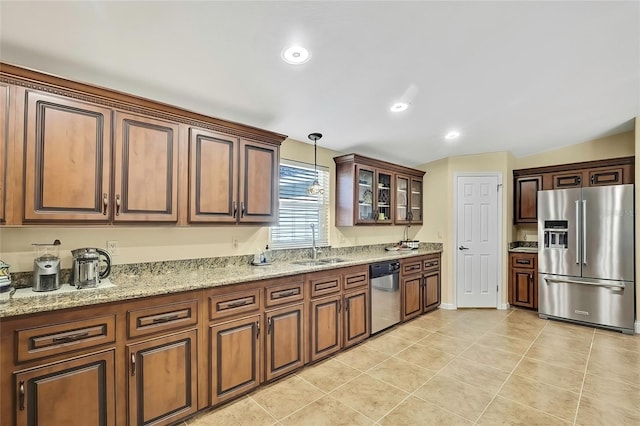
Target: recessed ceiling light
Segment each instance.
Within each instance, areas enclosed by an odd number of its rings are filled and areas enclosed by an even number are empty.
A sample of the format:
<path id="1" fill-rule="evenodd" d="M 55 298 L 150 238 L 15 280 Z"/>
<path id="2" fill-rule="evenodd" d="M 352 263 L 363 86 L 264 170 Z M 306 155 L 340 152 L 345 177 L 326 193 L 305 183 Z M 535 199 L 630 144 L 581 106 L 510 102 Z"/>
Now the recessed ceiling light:
<path id="1" fill-rule="evenodd" d="M 282 51 L 281 55 L 284 61 L 290 64 L 296 65 L 305 63 L 309 60 L 311 55 L 307 49 L 301 46 L 292 46 Z"/>
<path id="2" fill-rule="evenodd" d="M 457 131 L 450 131 L 445 135 L 445 139 L 451 140 L 454 139 L 458 138 L 460 135 L 461 134 Z"/>
<path id="3" fill-rule="evenodd" d="M 393 104 L 390 109 L 393 112 L 399 112 L 404 111 L 408 108 L 408 104 L 404 102 L 397 102 Z"/>

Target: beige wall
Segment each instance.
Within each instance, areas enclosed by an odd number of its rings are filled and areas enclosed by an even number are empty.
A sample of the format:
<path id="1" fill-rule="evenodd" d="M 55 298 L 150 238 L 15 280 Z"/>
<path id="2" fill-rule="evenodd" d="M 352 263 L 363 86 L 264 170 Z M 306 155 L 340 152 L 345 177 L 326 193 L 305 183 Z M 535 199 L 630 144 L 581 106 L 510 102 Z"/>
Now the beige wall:
<path id="1" fill-rule="evenodd" d="M 60 251 L 63 267 L 71 267 L 71 249 L 82 247 L 106 247 L 107 240 L 117 240 L 119 245 L 119 255 L 113 258 L 114 264 L 118 264 L 248 254 L 252 254 L 261 249 L 269 242 L 269 227 L 228 225 L 222 226 L 179 227 L 173 226 L 116 226 L 91 227 L 87 226 L 67 227 L 52 226 L 42 227 L 8 227 L 0 228 L 0 258 L 11 265 L 11 272 L 32 271 L 33 253 L 31 244 L 38 242 L 49 242 L 59 238 L 62 244 Z M 379 227 L 367 227 L 366 232 L 362 232 L 362 228 L 338 228 L 330 226 L 330 242 L 333 247 L 385 243 L 401 240 L 403 227 L 399 226 Z M 288 139 L 281 146 L 281 158 L 313 163 L 313 145 Z M 318 146 L 318 164 L 329 167 L 332 176 L 331 185 L 330 214 L 333 215 L 334 205 L 335 166 L 333 157 L 341 154 Z M 410 234 L 412 238 L 417 230 L 412 229 Z"/>

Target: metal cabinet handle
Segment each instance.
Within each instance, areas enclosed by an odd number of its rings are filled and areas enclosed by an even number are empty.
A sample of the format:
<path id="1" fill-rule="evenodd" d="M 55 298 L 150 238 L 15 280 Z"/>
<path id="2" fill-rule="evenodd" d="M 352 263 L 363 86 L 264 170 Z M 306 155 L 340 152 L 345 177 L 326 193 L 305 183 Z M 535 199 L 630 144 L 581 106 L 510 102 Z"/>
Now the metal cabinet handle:
<path id="1" fill-rule="evenodd" d="M 256 323 L 256 339 L 258 339 L 260 335 L 260 323 L 259 319 Z"/>
<path id="2" fill-rule="evenodd" d="M 153 323 L 164 323 L 179 319 L 179 315 L 177 314 L 171 314 L 173 315 L 168 315 L 161 317 L 157 317 L 152 320 Z"/>
<path id="3" fill-rule="evenodd" d="M 345 312 L 349 312 L 349 299 L 345 299 Z"/>
<path id="4" fill-rule="evenodd" d="M 272 318 L 268 318 L 268 325 L 267 334 L 270 334 L 271 333 L 272 323 Z"/>
<path id="5" fill-rule="evenodd" d="M 120 195 L 118 194 L 116 194 L 116 216 L 119 216 L 120 212 L 121 201 L 120 200 Z"/>
<path id="6" fill-rule="evenodd" d="M 134 351 L 131 355 L 131 376 L 135 376 L 136 364 L 136 360 L 135 353 Z"/>
<path id="7" fill-rule="evenodd" d="M 233 207 L 233 218 L 236 218 L 237 214 L 237 202 L 235 201 L 232 203 Z"/>
<path id="8" fill-rule="evenodd" d="M 24 411 L 25 407 L 24 408 L 25 394 L 25 390 L 24 381 L 20 381 L 19 384 L 19 409 L 20 411 Z"/>
<path id="9" fill-rule="evenodd" d="M 56 343 L 66 342 L 70 342 L 84 338 L 85 338 L 89 336 L 89 332 L 80 332 L 82 333 L 78 333 L 70 335 L 59 337 L 57 337 L 53 338 L 53 342 Z"/>
<path id="10" fill-rule="evenodd" d="M 103 215 L 107 215 L 108 203 L 108 198 L 107 193 L 103 193 Z"/>
<path id="11" fill-rule="evenodd" d="M 231 303 L 227 304 L 228 308 L 234 308 L 246 305 L 247 303 L 248 305 L 248 301 L 245 299 L 246 300 L 241 300 Z"/>
<path id="12" fill-rule="evenodd" d="M 245 207 L 245 203 L 243 202 L 240 203 L 241 207 L 241 217 L 242 219 L 245 215 L 246 211 Z"/>

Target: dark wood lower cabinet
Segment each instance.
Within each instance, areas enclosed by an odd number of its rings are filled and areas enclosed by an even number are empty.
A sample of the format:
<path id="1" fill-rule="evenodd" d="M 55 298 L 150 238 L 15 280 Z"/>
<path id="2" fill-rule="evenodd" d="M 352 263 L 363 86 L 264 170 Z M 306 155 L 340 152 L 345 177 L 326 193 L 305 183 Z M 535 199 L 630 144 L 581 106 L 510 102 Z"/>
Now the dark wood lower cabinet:
<path id="1" fill-rule="evenodd" d="M 511 284 L 512 282 L 511 291 L 510 304 L 523 307 L 534 308 L 535 295 L 534 292 L 534 281 L 533 270 L 523 269 L 512 269 L 511 276 Z"/>
<path id="2" fill-rule="evenodd" d="M 172 423 L 197 411 L 197 330 L 191 330 L 155 339 L 128 345 L 126 351 L 129 364 L 129 384 L 128 388 L 129 410 L 129 425 L 162 425 Z"/>
<path id="3" fill-rule="evenodd" d="M 370 305 L 368 287 L 360 290 L 344 294 L 344 348 L 352 346 L 369 337 L 370 331 L 369 309 Z"/>
<path id="4" fill-rule="evenodd" d="M 342 297 L 339 293 L 335 295 L 315 300 L 310 301 L 311 331 L 310 329 L 311 347 L 310 361 L 315 361 L 322 358 L 339 351 L 341 348 L 342 335 L 341 318 L 341 301 Z"/>
<path id="5" fill-rule="evenodd" d="M 18 426 L 115 426 L 115 383 L 114 350 L 102 352 L 15 373 L 17 405 L 16 417 Z M 10 398 L 9 394 L 4 396 Z"/>
<path id="6" fill-rule="evenodd" d="M 265 313 L 267 326 L 266 339 L 265 364 L 265 379 L 270 380 L 290 372 L 304 365 L 303 345 L 304 341 L 304 303 L 294 305 L 268 311 Z"/>
<path id="7" fill-rule="evenodd" d="M 403 321 L 419 316 L 422 312 L 422 282 L 423 284 L 422 275 L 415 275 L 401 278 L 402 316 Z"/>
<path id="8" fill-rule="evenodd" d="M 261 357 L 260 344 L 260 314 L 251 316 L 219 324 L 215 324 L 210 327 L 210 358 L 211 362 L 210 392 L 211 406 L 247 392 L 260 384 L 260 361 Z"/>
<path id="9" fill-rule="evenodd" d="M 437 271 L 433 271 L 425 273 L 423 277 L 424 281 L 423 285 L 424 295 L 423 311 L 426 312 L 435 309 L 439 306 L 441 298 L 440 271 L 436 270 Z"/>

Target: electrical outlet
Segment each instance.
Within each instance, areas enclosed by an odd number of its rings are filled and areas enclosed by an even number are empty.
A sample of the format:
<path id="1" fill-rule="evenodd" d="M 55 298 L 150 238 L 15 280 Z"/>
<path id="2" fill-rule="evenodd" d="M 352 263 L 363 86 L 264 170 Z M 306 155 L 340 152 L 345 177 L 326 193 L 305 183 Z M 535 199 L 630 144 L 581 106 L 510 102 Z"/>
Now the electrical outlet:
<path id="1" fill-rule="evenodd" d="M 237 249 L 238 247 L 238 242 L 237 238 L 233 237 L 232 240 L 232 247 L 233 249 Z"/>
<path id="2" fill-rule="evenodd" d="M 116 256 L 119 255 L 119 248 L 118 241 L 107 241 L 106 246 L 107 250 L 112 256 Z"/>

